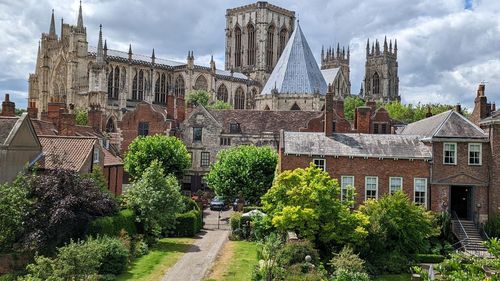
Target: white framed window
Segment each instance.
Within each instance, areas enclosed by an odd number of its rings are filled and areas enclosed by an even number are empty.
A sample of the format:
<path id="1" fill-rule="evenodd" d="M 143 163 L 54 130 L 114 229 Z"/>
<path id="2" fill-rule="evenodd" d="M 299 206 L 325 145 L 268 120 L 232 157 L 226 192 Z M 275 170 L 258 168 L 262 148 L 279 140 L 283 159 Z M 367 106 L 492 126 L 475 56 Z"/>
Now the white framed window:
<path id="1" fill-rule="evenodd" d="M 378 199 L 378 177 L 374 176 L 366 176 L 365 179 L 365 200 L 374 199 Z"/>
<path id="2" fill-rule="evenodd" d="M 99 149 L 96 147 L 94 147 L 93 154 L 93 163 L 98 163 L 100 162 L 100 158 L 99 160 L 100 156 Z"/>
<path id="3" fill-rule="evenodd" d="M 457 157 L 457 144 L 455 143 L 444 143 L 443 146 L 443 163 L 445 164 L 452 165 L 456 165 L 457 163 L 456 159 Z"/>
<path id="4" fill-rule="evenodd" d="M 414 178 L 414 200 L 415 204 L 424 206 L 425 208 L 427 205 L 427 179 L 425 178 Z"/>
<path id="5" fill-rule="evenodd" d="M 469 143 L 468 146 L 468 152 L 469 156 L 468 157 L 469 165 L 482 165 L 482 144 L 480 143 Z"/>
<path id="6" fill-rule="evenodd" d="M 402 191 L 403 187 L 403 178 L 401 177 L 390 177 L 389 180 L 389 193 L 392 194 L 398 191 Z"/>
<path id="7" fill-rule="evenodd" d="M 325 159 L 313 159 L 313 164 L 318 168 L 324 170 L 322 171 L 326 171 Z"/>
<path id="8" fill-rule="evenodd" d="M 353 201 L 354 199 L 354 188 L 355 190 L 354 183 L 354 176 L 341 176 L 341 200 L 344 201 Z"/>

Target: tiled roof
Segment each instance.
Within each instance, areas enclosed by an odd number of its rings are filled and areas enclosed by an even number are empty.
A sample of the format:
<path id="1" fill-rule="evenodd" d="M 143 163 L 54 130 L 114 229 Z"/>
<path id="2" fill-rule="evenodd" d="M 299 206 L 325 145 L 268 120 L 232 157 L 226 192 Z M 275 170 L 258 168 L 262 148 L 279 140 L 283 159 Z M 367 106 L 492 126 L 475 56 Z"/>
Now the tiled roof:
<path id="1" fill-rule="evenodd" d="M 402 130 L 400 134 L 407 135 L 418 135 L 426 139 L 437 138 L 463 138 L 482 139 L 486 139 L 487 136 L 482 129 L 475 125 L 460 114 L 452 110 L 450 110 L 440 114 L 409 124 Z"/>
<path id="2" fill-rule="evenodd" d="M 35 119 L 32 119 L 31 121 L 35 130 L 37 135 L 47 136 L 54 135 L 54 136 L 59 134 L 56 126 L 52 122 Z M 76 136 L 98 137 L 101 138 L 103 137 L 102 133 L 98 132 L 93 128 L 89 126 L 75 125 L 75 132 Z"/>
<path id="3" fill-rule="evenodd" d="M 420 141 L 418 136 L 400 135 L 362 134 L 335 134 L 331 137 L 327 137 L 324 133 L 284 132 L 283 141 L 284 153 L 295 155 L 339 156 L 352 157 L 367 157 L 409 159 L 431 159 L 431 153 L 430 148 Z"/>
<path id="4" fill-rule="evenodd" d="M 103 149 L 104 159 L 104 166 L 112 166 L 123 165 L 123 162 L 121 158 L 112 154 L 111 152 L 106 149 Z"/>
<path id="5" fill-rule="evenodd" d="M 231 123 L 239 123 L 242 134 L 257 134 L 266 132 L 277 133 L 281 130 L 295 131 L 299 131 L 300 128 L 306 128 L 309 121 L 314 118 L 321 116 L 324 113 L 315 111 L 269 111 L 247 110 L 207 110 L 223 127 L 224 133 L 229 133 L 229 127 Z"/>
<path id="6" fill-rule="evenodd" d="M 92 156 L 93 148 L 97 141 L 97 138 L 91 137 L 77 137 L 55 136 L 39 136 L 40 143 L 42 144 L 42 150 L 44 157 L 44 169 L 53 169 L 57 168 L 76 171 L 80 171 L 84 163 Z"/>
<path id="7" fill-rule="evenodd" d="M 297 21 L 297 26 L 291 36 L 266 84 L 261 93 L 263 95 L 269 95 L 275 90 L 279 93 L 313 94 L 318 92 L 325 96 L 327 89 L 327 85 L 318 65 L 314 57 L 303 33 Z"/>
<path id="8" fill-rule="evenodd" d="M 18 117 L 0 117 L 0 145 L 3 145 L 7 139 L 14 127 L 16 123 L 19 119 Z"/>

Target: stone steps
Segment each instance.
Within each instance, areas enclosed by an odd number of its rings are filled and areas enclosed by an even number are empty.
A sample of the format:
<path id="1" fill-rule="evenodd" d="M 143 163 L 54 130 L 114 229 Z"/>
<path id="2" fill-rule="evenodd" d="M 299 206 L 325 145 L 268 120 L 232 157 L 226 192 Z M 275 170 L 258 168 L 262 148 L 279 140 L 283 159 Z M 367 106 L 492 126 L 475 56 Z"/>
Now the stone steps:
<path id="1" fill-rule="evenodd" d="M 470 254 L 478 256 L 483 256 L 483 252 L 487 252 L 487 248 L 483 244 L 484 240 L 481 236 L 479 231 L 475 225 L 472 221 L 466 221 L 460 220 L 461 223 L 465 232 L 466 232 L 467 236 L 466 236 L 463 234 L 455 234 L 459 240 L 463 240 L 467 237 L 469 239 L 465 241 L 464 240 L 463 245 L 464 249 Z M 458 221 L 453 221 L 454 223 L 458 223 Z"/>

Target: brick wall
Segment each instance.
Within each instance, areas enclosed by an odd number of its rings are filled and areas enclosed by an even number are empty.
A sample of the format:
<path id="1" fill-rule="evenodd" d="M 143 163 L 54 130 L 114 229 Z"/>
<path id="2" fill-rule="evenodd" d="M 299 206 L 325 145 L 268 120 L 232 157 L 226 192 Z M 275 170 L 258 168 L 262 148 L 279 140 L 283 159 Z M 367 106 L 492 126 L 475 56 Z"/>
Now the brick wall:
<path id="1" fill-rule="evenodd" d="M 354 176 L 354 183 L 356 190 L 356 204 L 361 204 L 365 199 L 365 176 L 378 176 L 378 197 L 383 196 L 389 192 L 389 177 L 403 177 L 403 191 L 409 195 L 412 200 L 414 192 L 414 178 L 429 178 L 430 163 L 420 160 L 401 160 L 370 158 L 366 159 L 362 158 L 336 157 L 326 156 L 326 170 L 331 177 L 339 180 L 339 186 L 341 176 Z M 319 157 L 305 156 L 284 155 L 280 153 L 281 156 L 280 163 L 282 171 L 308 167 L 313 160 Z"/>
<path id="2" fill-rule="evenodd" d="M 152 105 L 142 102 L 136 106 L 135 110 L 125 113 L 122 119 L 123 120 L 119 122 L 118 126 L 120 129 L 122 136 L 121 153 L 125 152 L 129 145 L 138 135 L 138 128 L 140 122 L 144 122 L 149 123 L 149 135 L 161 134 L 166 135 L 168 134 L 171 127 L 171 120 L 165 120 L 166 116 L 152 108 Z"/>
<path id="3" fill-rule="evenodd" d="M 491 215 L 500 215 L 500 124 L 496 124 L 491 127 L 489 132 L 490 134 L 490 151 L 491 155 L 490 162 L 490 167 L 491 175 L 489 191 L 489 203 L 490 211 L 489 209 Z"/>
<path id="4" fill-rule="evenodd" d="M 107 180 L 108 184 L 108 190 L 117 196 L 122 194 L 123 174 L 123 166 L 121 165 L 118 165 L 114 166 L 104 166 L 104 168 L 103 172 Z"/>

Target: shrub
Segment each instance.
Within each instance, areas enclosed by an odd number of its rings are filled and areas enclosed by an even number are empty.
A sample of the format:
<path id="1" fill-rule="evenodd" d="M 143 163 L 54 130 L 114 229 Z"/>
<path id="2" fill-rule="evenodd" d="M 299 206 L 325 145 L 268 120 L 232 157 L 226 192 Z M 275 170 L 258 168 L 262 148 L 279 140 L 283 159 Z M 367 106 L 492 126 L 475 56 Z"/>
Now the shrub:
<path id="1" fill-rule="evenodd" d="M 282 249 L 280 253 L 281 258 L 283 267 L 290 266 L 296 264 L 305 262 L 305 258 L 307 255 L 311 256 L 311 263 L 318 264 L 319 260 L 319 256 L 318 252 L 314 247 L 314 246 L 310 241 L 306 240 L 300 241 L 292 241 L 287 243 Z"/>
<path id="2" fill-rule="evenodd" d="M 370 279 L 369 275 L 367 273 L 363 272 L 355 272 L 343 269 L 336 272 L 334 277 L 330 280 L 333 281 L 369 281 Z"/>
<path id="3" fill-rule="evenodd" d="M 0 281 L 12 281 L 16 280 L 16 278 L 14 274 L 2 274 L 4 275 L 0 275 Z"/>
<path id="4" fill-rule="evenodd" d="M 490 218 L 484 226 L 484 229 L 487 234 L 491 237 L 495 237 L 500 238 L 500 216 L 495 216 L 491 218 Z"/>
<path id="5" fill-rule="evenodd" d="M 325 273 L 309 265 L 303 264 L 296 264 L 288 268 L 284 271 L 283 278 L 278 280 L 295 281 L 319 281 L 326 280 Z"/>
<path id="6" fill-rule="evenodd" d="M 129 254 L 128 251 L 118 238 L 102 237 L 96 239 L 92 238 L 85 241 L 72 242 L 65 246 L 58 249 L 56 257 L 52 258 L 41 256 L 36 256 L 35 261 L 26 268 L 28 273 L 25 277 L 20 279 L 25 281 L 42 280 L 52 280 L 56 281 L 63 280 L 96 280 L 99 275 L 106 276 L 119 274 L 126 268 Z"/>
<path id="7" fill-rule="evenodd" d="M 365 268 L 364 265 L 365 261 L 359 257 L 359 255 L 354 253 L 353 249 L 345 245 L 342 250 L 331 259 L 330 263 L 335 270 L 335 272 L 343 271 L 358 272 L 365 272 Z"/>
<path id="8" fill-rule="evenodd" d="M 240 228 L 241 224 L 242 214 L 239 212 L 233 212 L 235 213 L 231 214 L 230 219 L 231 230 L 234 232 L 236 230 Z"/>
<path id="9" fill-rule="evenodd" d="M 415 262 L 418 263 L 441 263 L 445 259 L 443 255 L 437 254 L 417 254 L 415 257 Z"/>
<path id="10" fill-rule="evenodd" d="M 176 217 L 176 222 L 174 232 L 174 236 L 187 237 L 191 237 L 196 235 L 200 231 L 201 227 L 199 219 L 200 215 L 200 211 L 192 210 L 186 213 L 178 214 Z"/>
<path id="11" fill-rule="evenodd" d="M 264 207 L 256 206 L 244 206 L 243 209 L 243 213 L 246 213 L 251 211 L 254 210 L 264 211 L 263 208 Z"/>
<path id="12" fill-rule="evenodd" d="M 128 209 L 125 209 L 113 216 L 102 217 L 95 220 L 90 223 L 88 231 L 88 235 L 96 236 L 99 235 L 115 236 L 119 236 L 121 231 L 124 230 L 130 235 L 136 235 L 137 231 L 135 223 L 135 216 L 132 210 Z"/>

